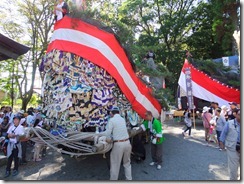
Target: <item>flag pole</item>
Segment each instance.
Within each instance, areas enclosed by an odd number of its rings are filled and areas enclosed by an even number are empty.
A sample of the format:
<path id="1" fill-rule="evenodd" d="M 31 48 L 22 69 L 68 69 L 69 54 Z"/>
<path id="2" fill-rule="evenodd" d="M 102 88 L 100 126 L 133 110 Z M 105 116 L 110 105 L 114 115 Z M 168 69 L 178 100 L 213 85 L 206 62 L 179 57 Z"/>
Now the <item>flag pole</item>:
<path id="1" fill-rule="evenodd" d="M 193 112 L 193 117 L 194 129 L 196 129 L 196 125 L 195 114 L 195 107 L 194 105 Z"/>

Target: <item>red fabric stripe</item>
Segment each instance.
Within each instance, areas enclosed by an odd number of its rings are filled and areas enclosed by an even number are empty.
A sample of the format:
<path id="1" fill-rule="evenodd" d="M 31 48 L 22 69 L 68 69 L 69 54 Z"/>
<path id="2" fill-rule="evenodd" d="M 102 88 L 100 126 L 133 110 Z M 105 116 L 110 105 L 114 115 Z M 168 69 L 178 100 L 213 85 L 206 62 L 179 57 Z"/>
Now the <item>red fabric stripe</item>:
<path id="1" fill-rule="evenodd" d="M 209 76 L 201 72 L 200 72 L 195 68 L 194 68 L 192 64 L 191 64 L 186 60 L 181 71 L 185 73 L 185 68 L 191 68 L 191 72 L 192 78 L 193 81 L 207 90 L 212 93 L 221 98 L 227 100 L 225 101 L 240 103 L 240 91 L 235 90 L 237 89 L 232 89 L 225 86 L 220 83 L 216 82 L 209 78 Z"/>
<path id="2" fill-rule="evenodd" d="M 130 102 L 132 106 L 132 107 L 141 117 L 145 118 L 145 114 L 146 110 L 145 107 L 136 100 L 134 94 L 132 94 L 130 90 L 126 84 L 124 80 L 120 75 L 117 70 L 110 62 L 107 58 L 98 51 L 89 47 L 75 43 L 61 40 L 57 40 L 48 45 L 51 50 L 55 48 L 56 49 L 61 50 L 67 52 L 71 52 L 87 59 L 91 61 L 95 64 L 105 69 L 109 74 L 115 78 L 120 88 Z M 157 100 L 155 99 L 150 95 L 149 88 L 146 88 L 144 84 L 139 80 L 141 79 L 136 78 L 136 83 L 138 87 L 142 94 L 144 94 L 151 102 L 160 113 L 161 107 Z"/>
<path id="3" fill-rule="evenodd" d="M 56 23 L 54 29 L 55 30 L 62 28 L 72 29 L 83 32 L 90 35 L 95 37 L 101 40 L 109 46 L 117 56 L 122 62 L 129 74 L 134 73 L 131 65 L 123 49 L 118 42 L 113 34 L 106 32 L 102 30 L 97 27 L 90 24 L 84 22 L 80 19 L 76 19 L 65 16 L 61 21 Z M 135 79 L 133 78 L 137 76 L 131 75 L 132 79 Z"/>

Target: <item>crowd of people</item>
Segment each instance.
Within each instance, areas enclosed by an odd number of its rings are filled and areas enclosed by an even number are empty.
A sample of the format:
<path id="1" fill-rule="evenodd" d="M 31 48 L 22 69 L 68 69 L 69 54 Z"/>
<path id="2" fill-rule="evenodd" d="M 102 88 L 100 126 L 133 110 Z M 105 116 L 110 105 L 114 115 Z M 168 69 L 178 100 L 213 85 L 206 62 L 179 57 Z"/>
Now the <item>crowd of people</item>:
<path id="1" fill-rule="evenodd" d="M 216 147 L 220 151 L 227 150 L 228 166 L 229 170 L 230 180 L 238 180 L 238 168 L 240 164 L 240 107 L 238 103 L 232 102 L 229 103 L 229 108 L 225 105 L 219 107 L 219 104 L 216 102 L 211 102 L 211 107 L 204 106 L 202 112 L 202 118 L 205 135 L 206 146 L 210 146 L 212 142 Z M 184 137 L 188 130 L 189 131 L 188 135 L 191 136 L 191 126 L 192 128 L 191 111 L 187 108 L 184 113 L 184 120 L 186 128 L 182 133 Z"/>
<path id="2" fill-rule="evenodd" d="M 8 159 L 7 164 L 5 176 L 6 177 L 10 176 L 11 170 L 12 161 L 14 161 L 14 166 L 12 174 L 14 176 L 18 174 L 19 165 L 27 164 L 27 146 L 33 147 L 33 154 L 31 151 L 33 161 L 41 161 L 41 157 L 45 157 L 46 146 L 42 145 L 30 141 L 30 135 L 28 136 L 25 131 L 25 127 L 35 127 L 44 128 L 45 126 L 43 122 L 44 118 L 41 112 L 41 107 L 34 108 L 30 108 L 26 111 L 21 110 L 16 113 L 15 114 L 10 106 L 3 106 L 0 110 L 0 137 L 5 137 L 5 140 L 1 144 L 2 147 L 6 146 L 6 155 Z"/>

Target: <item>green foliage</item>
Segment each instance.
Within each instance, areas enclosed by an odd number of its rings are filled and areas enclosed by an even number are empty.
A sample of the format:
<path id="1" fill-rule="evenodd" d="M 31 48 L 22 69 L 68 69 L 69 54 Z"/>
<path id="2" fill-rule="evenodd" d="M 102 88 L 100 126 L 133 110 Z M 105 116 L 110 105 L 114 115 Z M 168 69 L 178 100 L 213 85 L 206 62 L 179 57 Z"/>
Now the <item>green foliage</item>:
<path id="1" fill-rule="evenodd" d="M 39 104 L 38 101 L 38 95 L 37 94 L 33 94 L 31 99 L 29 103 L 29 105 L 33 106 L 37 106 Z"/>

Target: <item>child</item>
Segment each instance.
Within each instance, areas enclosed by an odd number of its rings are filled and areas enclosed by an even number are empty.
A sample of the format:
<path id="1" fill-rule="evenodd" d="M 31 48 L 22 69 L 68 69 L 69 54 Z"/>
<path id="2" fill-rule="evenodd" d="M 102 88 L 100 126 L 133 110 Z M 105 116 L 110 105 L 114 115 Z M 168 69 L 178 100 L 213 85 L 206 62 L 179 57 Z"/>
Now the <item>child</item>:
<path id="1" fill-rule="evenodd" d="M 183 115 L 184 115 L 184 121 L 186 125 L 187 128 L 182 132 L 182 135 L 185 136 L 185 132 L 188 130 L 189 130 L 189 134 L 187 135 L 191 136 L 191 130 L 192 124 L 191 115 L 189 109 L 186 109 Z"/>
<path id="2" fill-rule="evenodd" d="M 218 144 L 218 142 L 215 136 L 216 135 L 215 130 L 216 123 L 215 123 L 212 121 L 210 121 L 209 135 L 208 144 L 207 144 L 208 146 L 210 142 L 210 138 L 212 141 L 213 139 L 215 143 Z"/>

